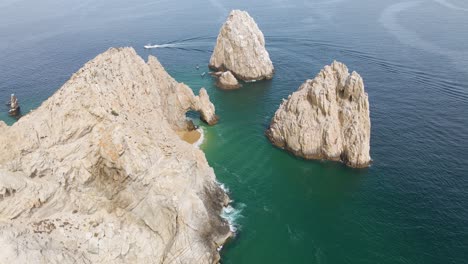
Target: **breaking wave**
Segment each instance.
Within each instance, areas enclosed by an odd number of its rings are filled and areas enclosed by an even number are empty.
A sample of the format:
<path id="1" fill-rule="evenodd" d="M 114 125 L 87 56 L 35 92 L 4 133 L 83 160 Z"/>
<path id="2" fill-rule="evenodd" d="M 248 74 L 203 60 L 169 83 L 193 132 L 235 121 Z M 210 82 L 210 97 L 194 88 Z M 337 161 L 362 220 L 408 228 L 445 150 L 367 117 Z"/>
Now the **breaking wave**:
<path id="1" fill-rule="evenodd" d="M 455 10 L 463 11 L 468 12 L 468 8 L 460 7 L 455 5 L 451 3 L 447 0 L 433 0 L 436 2 L 444 6 L 445 7 Z"/>
<path id="2" fill-rule="evenodd" d="M 200 134 L 200 138 L 193 144 L 195 147 L 200 148 L 201 144 L 202 145 L 204 141 L 204 131 L 202 127 L 198 127 L 200 128 L 196 129 Z"/>
<path id="3" fill-rule="evenodd" d="M 221 215 L 221 217 L 227 221 L 229 223 L 230 231 L 235 234 L 239 229 L 240 227 L 239 223 L 237 221 L 241 218 L 243 218 L 242 211 L 247 206 L 243 203 L 239 203 L 234 205 L 231 205 L 231 204 L 223 208 Z M 218 186 L 225 192 L 223 193 L 229 194 L 230 192 L 229 188 L 225 185 L 222 183 L 218 182 Z"/>
<path id="4" fill-rule="evenodd" d="M 218 183 L 218 186 L 222 189 L 224 193 L 229 194 L 230 191 L 228 187 L 227 187 L 222 183 Z"/>
<path id="5" fill-rule="evenodd" d="M 240 226 L 238 222 L 239 219 L 243 218 L 242 212 L 246 205 L 242 203 L 238 203 L 240 204 L 235 205 L 235 207 L 228 205 L 229 206 L 223 208 L 223 210 L 221 214 L 221 217 L 226 220 L 229 224 L 230 230 L 232 233 L 236 233 L 240 228 Z"/>

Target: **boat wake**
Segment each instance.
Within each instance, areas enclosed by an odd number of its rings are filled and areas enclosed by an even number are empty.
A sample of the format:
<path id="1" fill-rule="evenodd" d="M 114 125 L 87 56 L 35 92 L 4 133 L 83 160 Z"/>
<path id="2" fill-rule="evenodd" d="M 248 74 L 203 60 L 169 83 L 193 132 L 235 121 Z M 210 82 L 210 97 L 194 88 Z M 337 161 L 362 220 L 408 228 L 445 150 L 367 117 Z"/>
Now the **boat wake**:
<path id="1" fill-rule="evenodd" d="M 204 140 L 204 131 L 202 127 L 198 127 L 200 128 L 196 129 L 200 134 L 200 138 L 193 144 L 196 148 L 200 148 L 201 144 L 203 144 Z"/>
<path id="2" fill-rule="evenodd" d="M 223 193 L 229 194 L 230 191 L 228 187 L 226 187 L 223 183 L 219 183 L 218 181 L 218 186 L 225 192 Z"/>
<path id="3" fill-rule="evenodd" d="M 227 221 L 229 224 L 230 230 L 234 235 L 240 229 L 240 225 L 237 221 L 241 218 L 243 218 L 242 211 L 247 206 L 243 203 L 239 203 L 232 206 L 231 204 L 223 208 L 221 215 L 221 217 Z M 218 186 L 228 195 L 230 191 L 228 187 L 222 183 L 218 182 Z"/>
<path id="4" fill-rule="evenodd" d="M 161 44 L 148 44 L 143 47 L 146 49 L 161 49 L 163 48 L 176 49 L 206 52 L 211 52 L 210 48 L 213 41 L 214 37 L 193 37 L 191 38 L 181 39 L 170 41 L 165 42 Z"/>
<path id="5" fill-rule="evenodd" d="M 468 72 L 468 51 L 461 51 L 453 50 L 439 46 L 421 37 L 415 32 L 408 29 L 398 22 L 398 15 L 403 12 L 418 7 L 425 2 L 419 1 L 411 1 L 409 2 L 405 2 L 394 4 L 386 8 L 380 16 L 379 21 L 387 31 L 403 44 L 415 48 L 428 52 L 447 57 L 456 67 L 458 69 L 463 72 Z M 440 89 L 445 93 L 449 93 L 457 99 L 467 100 L 468 94 L 465 89 L 460 88 L 460 89 L 453 90 L 454 83 L 451 81 L 448 82 L 444 80 L 444 85 L 448 84 L 449 89 Z M 436 1 L 440 3 L 447 3 L 444 1 Z M 435 78 L 431 77 L 431 83 Z M 429 79 L 426 75 L 425 80 Z"/>
<path id="6" fill-rule="evenodd" d="M 145 49 L 149 49 L 166 48 L 177 47 L 177 44 L 179 43 L 171 43 L 169 44 L 161 44 L 157 45 L 159 44 L 153 45 L 145 45 L 144 47 Z"/>

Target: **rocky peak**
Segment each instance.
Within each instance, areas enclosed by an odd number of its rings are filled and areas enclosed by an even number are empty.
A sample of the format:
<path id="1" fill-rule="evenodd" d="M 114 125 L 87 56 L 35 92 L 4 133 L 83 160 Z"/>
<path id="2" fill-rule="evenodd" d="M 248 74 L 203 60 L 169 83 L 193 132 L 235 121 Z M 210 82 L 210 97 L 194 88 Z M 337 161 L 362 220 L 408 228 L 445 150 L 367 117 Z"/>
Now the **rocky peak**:
<path id="1" fill-rule="evenodd" d="M 185 111 L 189 109 L 200 110 L 202 118 L 210 122 L 214 120 L 214 109 L 205 90 L 201 90 L 199 96 L 195 96 L 187 86 L 177 82 L 167 74 L 155 57 L 150 57 L 147 64 L 132 48 L 113 48 L 99 55 L 81 68 L 52 96 L 37 109 L 26 115 L 10 127 L 0 121 L 0 235 L 1 248 L 0 263 L 16 262 L 21 263 L 174 263 L 217 263 L 219 259 L 217 249 L 230 235 L 229 226 L 219 215 L 228 198 L 217 184 L 213 170 L 208 164 L 202 151 L 180 139 L 173 130 L 186 128 Z"/>
<path id="2" fill-rule="evenodd" d="M 210 68 L 221 71 L 225 71 L 229 70 L 238 78 L 244 80 L 254 80 L 271 79 L 274 73 L 274 69 L 268 53 L 265 47 L 265 43 L 264 36 L 251 16 L 246 11 L 232 10 L 226 21 L 220 30 L 214 50 L 209 64 Z"/>
<path id="3" fill-rule="evenodd" d="M 334 61 L 330 66 L 325 66 L 313 80 L 308 80 L 295 92 L 284 101 L 276 112 L 266 133 L 268 137 L 276 146 L 287 149 L 298 156 L 310 159 L 319 159 L 340 160 L 352 167 L 364 167 L 369 165 L 371 161 L 369 153 L 370 149 L 370 122 L 368 96 L 365 92 L 363 80 L 358 73 L 354 72 L 350 74 L 347 67 L 342 63 Z"/>

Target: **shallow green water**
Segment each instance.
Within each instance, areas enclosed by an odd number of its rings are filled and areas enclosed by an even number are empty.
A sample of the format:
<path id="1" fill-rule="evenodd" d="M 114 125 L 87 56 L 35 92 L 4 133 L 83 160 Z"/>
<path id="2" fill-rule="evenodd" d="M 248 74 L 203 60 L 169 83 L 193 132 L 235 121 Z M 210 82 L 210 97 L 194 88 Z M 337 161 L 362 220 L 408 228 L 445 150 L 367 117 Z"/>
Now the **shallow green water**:
<path id="1" fill-rule="evenodd" d="M 214 127 L 205 127 L 205 142 L 202 147 L 220 182 L 229 188 L 234 208 L 240 213 L 235 220 L 239 235 L 221 251 L 224 263 L 466 263 L 468 258 L 468 117 L 468 43 L 466 2 L 454 0 L 393 1 L 347 0 L 323 1 L 204 1 L 71 1 L 65 4 L 57 0 L 36 2 L 12 0 L 0 4 L 0 102 L 6 101 L 12 91 L 17 94 L 25 112 L 36 107 L 56 90 L 84 63 L 111 46 L 134 46 L 141 56 L 156 55 L 171 74 L 179 81 L 187 83 L 195 90 L 206 87 L 222 121 Z M 339 163 L 301 160 L 271 146 L 263 134 L 281 101 L 334 59 L 340 60 L 363 76 L 370 101 L 372 126 L 371 153 L 374 163 L 370 168 L 361 170 L 347 168 Z M 256 20 L 266 36 L 267 47 L 277 70 L 273 81 L 246 84 L 240 91 L 223 91 L 214 87 L 212 78 L 199 76 L 205 71 L 219 28 L 231 8 L 247 9 Z M 174 48 L 145 50 L 141 47 L 149 43 L 156 44 L 176 43 Z M 11 124 L 14 120 L 1 111 L 0 118 Z"/>

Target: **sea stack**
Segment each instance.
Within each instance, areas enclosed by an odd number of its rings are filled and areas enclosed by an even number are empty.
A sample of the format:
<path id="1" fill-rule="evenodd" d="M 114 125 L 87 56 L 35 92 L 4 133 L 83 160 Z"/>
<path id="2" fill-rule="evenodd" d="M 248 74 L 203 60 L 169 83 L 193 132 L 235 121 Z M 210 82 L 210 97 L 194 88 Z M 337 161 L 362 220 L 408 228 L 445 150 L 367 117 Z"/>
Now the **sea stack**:
<path id="1" fill-rule="evenodd" d="M 371 163 L 370 153 L 370 121 L 368 96 L 364 89 L 364 84 L 360 75 L 355 72 L 349 73 L 348 68 L 342 63 L 334 61 L 330 66 L 325 66 L 313 80 L 308 80 L 300 86 L 298 90 L 284 100 L 276 112 L 266 133 L 267 136 L 274 145 L 287 150 L 298 156 L 308 159 L 321 159 L 341 161 L 351 167 L 359 168 L 366 167 Z"/>
<path id="2" fill-rule="evenodd" d="M 215 121 L 214 109 L 204 89 L 196 97 L 188 86 L 177 82 L 167 73 L 155 57 L 150 57 L 147 64 L 132 48 L 112 48 L 87 63 L 79 70 L 54 94 L 37 109 L 29 113 L 10 127 L 0 120 L 0 263 L 219 263 L 218 249 L 231 234 L 228 223 L 219 216 L 229 199 L 217 183 L 213 169 L 209 166 L 203 152 L 194 146 L 180 139 L 176 132 L 187 127 L 185 112 L 190 109 L 200 111 L 203 118 L 210 123 Z"/>
<path id="3" fill-rule="evenodd" d="M 11 94 L 10 102 L 8 104 L 10 107 L 9 112 L 8 112 L 10 116 L 18 116 L 20 113 L 20 106 L 17 97 L 13 94 Z"/>
<path id="4" fill-rule="evenodd" d="M 252 17 L 245 11 L 233 10 L 220 30 L 214 50 L 209 63 L 209 67 L 217 71 L 231 71 L 236 78 L 246 81 L 252 81 L 272 78 L 274 73 L 274 68 L 267 51 L 265 47 L 264 35 L 260 30 Z"/>

